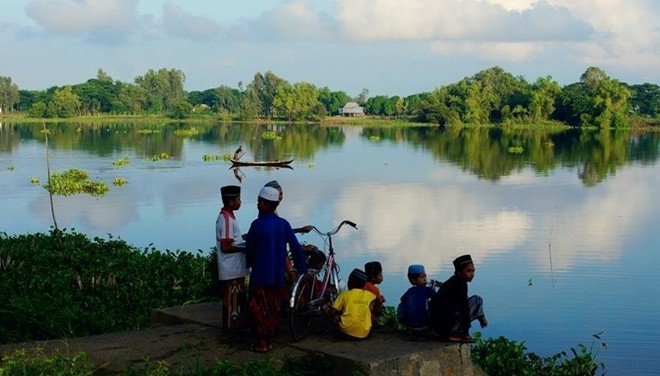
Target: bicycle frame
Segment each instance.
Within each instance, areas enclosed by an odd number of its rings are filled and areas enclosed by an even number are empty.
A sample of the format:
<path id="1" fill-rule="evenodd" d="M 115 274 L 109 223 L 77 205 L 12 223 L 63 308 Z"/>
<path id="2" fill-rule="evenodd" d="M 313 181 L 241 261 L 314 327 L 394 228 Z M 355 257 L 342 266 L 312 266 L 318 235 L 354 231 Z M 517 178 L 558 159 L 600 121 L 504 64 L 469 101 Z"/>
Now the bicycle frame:
<path id="1" fill-rule="evenodd" d="M 339 290 L 339 267 L 336 261 L 332 240 L 332 235 L 336 234 L 344 224 L 348 224 L 357 230 L 355 223 L 345 220 L 340 223 L 336 228 L 326 233 L 320 231 L 315 227 L 311 227 L 320 235 L 328 241 L 328 255 L 324 264 L 320 269 L 310 269 L 305 273 L 300 275 L 294 284 L 291 292 L 289 304 L 291 315 L 291 328 L 294 339 L 301 340 L 306 334 L 311 322 L 311 315 L 320 312 L 323 304 L 334 301 Z M 321 272 L 325 272 L 321 281 L 318 276 Z M 334 286 L 334 291 L 329 290 Z M 296 324 L 297 320 L 301 322 Z"/>

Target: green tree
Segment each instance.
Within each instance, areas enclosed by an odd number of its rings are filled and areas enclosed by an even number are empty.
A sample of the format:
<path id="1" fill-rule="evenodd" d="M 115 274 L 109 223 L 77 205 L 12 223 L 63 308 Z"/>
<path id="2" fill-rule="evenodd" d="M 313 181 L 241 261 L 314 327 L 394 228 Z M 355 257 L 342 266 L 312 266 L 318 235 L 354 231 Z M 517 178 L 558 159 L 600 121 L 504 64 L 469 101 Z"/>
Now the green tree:
<path id="1" fill-rule="evenodd" d="M 67 85 L 61 89 L 55 90 L 52 100 L 48 105 L 49 109 L 55 116 L 65 118 L 79 115 L 81 104 L 77 95 L 73 92 L 72 87 Z"/>
<path id="2" fill-rule="evenodd" d="M 325 108 L 328 114 L 333 115 L 338 115 L 340 110 L 344 105 L 352 100 L 344 91 L 331 91 L 328 87 L 324 87 L 319 90 L 319 101 Z"/>
<path id="3" fill-rule="evenodd" d="M 405 101 L 403 98 L 397 97 L 398 98 L 395 103 L 395 109 L 397 117 L 399 117 L 403 115 L 405 111 Z"/>
<path id="4" fill-rule="evenodd" d="M 619 127 L 624 127 L 629 125 L 627 116 L 629 109 L 629 99 L 631 95 L 630 91 L 622 84 L 618 80 L 614 80 L 607 77 L 600 81 L 595 94 L 594 105 L 594 115 L 596 124 L 602 128 Z"/>
<path id="5" fill-rule="evenodd" d="M 649 83 L 645 83 L 643 84 L 633 85 L 628 88 L 631 92 L 630 105 L 632 111 L 641 116 L 655 118 L 660 118 L 660 85 Z"/>
<path id="6" fill-rule="evenodd" d="M 584 118 L 591 119 L 594 125 L 604 128 L 625 126 L 628 124 L 627 117 L 629 106 L 630 91 L 621 83 L 617 80 L 612 80 L 602 69 L 595 67 L 590 67 L 580 76 L 580 81 L 592 99 L 593 106 Z"/>
<path id="7" fill-rule="evenodd" d="M 286 84 L 279 86 L 275 97 L 273 103 L 276 113 L 286 118 L 290 121 L 297 120 L 301 120 L 309 116 L 313 108 L 319 103 L 318 98 L 318 89 L 312 84 L 304 82 L 292 84 Z"/>
<path id="8" fill-rule="evenodd" d="M 247 98 L 252 104 L 257 106 L 255 109 L 258 115 L 266 119 L 270 119 L 273 115 L 274 109 L 274 105 L 273 103 L 279 87 L 289 83 L 284 79 L 279 77 L 269 70 L 265 74 L 257 73 L 254 77 L 252 82 L 247 85 L 246 90 Z"/>
<path id="9" fill-rule="evenodd" d="M 218 111 L 225 111 L 231 113 L 235 113 L 239 112 L 241 103 L 241 94 L 239 90 L 232 88 L 228 86 L 223 85 L 214 89 L 217 100 L 217 104 L 212 107 Z"/>
<path id="10" fill-rule="evenodd" d="M 19 102 L 20 98 L 18 86 L 14 83 L 12 81 L 11 77 L 0 76 L 0 112 L 14 112 L 14 106 Z"/>
<path id="11" fill-rule="evenodd" d="M 547 76 L 536 79 L 538 80 L 532 85 L 531 102 L 530 100 L 529 111 L 533 122 L 543 121 L 547 121 L 555 110 L 555 102 L 557 97 L 561 91 L 561 87 L 557 82 L 553 80 L 551 76 Z"/>
<path id="12" fill-rule="evenodd" d="M 145 89 L 140 85 L 128 83 L 120 83 L 119 86 L 117 98 L 117 103 L 112 106 L 118 112 L 136 114 L 141 113 L 143 109 L 145 109 L 147 105 L 147 94 Z"/>
<path id="13" fill-rule="evenodd" d="M 113 105 L 118 102 L 117 89 L 112 80 L 101 70 L 100 75 L 101 79 L 97 78 L 88 80 L 84 83 L 72 86 L 73 92 L 79 97 L 81 104 L 81 110 L 83 114 L 89 114 L 93 115 L 99 112 L 104 113 L 110 113 L 114 110 Z"/>
<path id="14" fill-rule="evenodd" d="M 147 99 L 147 111 L 156 113 L 170 110 L 173 104 L 184 97 L 184 92 L 183 87 L 185 80 L 185 75 L 181 70 L 161 68 L 158 72 L 151 69 L 143 76 L 139 76 L 135 78 L 135 83 L 141 86 L 145 91 Z"/>
<path id="15" fill-rule="evenodd" d="M 583 83 L 577 82 L 566 86 L 562 89 L 557 98 L 556 104 L 557 108 L 554 117 L 558 120 L 573 126 L 587 125 L 591 123 L 592 118 L 591 113 L 594 105 L 593 98 Z"/>
<path id="16" fill-rule="evenodd" d="M 193 109 L 193 105 L 184 99 L 180 99 L 172 106 L 172 110 L 169 116 L 173 118 L 180 119 L 184 119 L 190 117 Z"/>

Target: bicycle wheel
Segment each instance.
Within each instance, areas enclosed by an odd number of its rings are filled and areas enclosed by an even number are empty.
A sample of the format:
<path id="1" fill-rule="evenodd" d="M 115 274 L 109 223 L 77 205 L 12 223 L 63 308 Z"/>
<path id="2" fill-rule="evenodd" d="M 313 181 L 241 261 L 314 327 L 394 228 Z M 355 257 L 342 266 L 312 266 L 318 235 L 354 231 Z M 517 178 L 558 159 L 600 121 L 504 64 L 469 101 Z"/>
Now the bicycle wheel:
<path id="1" fill-rule="evenodd" d="M 290 328 L 292 336 L 296 341 L 302 340 L 309 330 L 313 317 L 315 313 L 314 309 L 308 303 L 313 299 L 314 281 L 314 276 L 309 274 L 303 274 L 294 285 L 292 292 L 292 297 L 290 313 Z"/>

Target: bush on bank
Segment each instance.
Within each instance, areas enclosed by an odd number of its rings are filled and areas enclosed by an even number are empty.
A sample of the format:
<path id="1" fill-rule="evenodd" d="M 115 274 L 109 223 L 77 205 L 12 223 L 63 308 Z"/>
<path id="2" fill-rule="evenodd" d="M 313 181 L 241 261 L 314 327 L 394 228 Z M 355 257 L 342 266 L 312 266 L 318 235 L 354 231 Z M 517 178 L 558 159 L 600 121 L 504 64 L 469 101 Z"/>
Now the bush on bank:
<path id="1" fill-rule="evenodd" d="M 151 310 L 160 307 L 179 305 L 192 301 L 201 301 L 212 295 L 215 278 L 211 262 L 212 254 L 196 254 L 178 251 L 159 251 L 154 248 L 136 248 L 119 239 L 89 238 L 83 234 L 72 231 L 51 230 L 51 232 L 9 236 L 5 233 L 0 233 L 0 325 L 0 343 L 6 343 L 66 337 L 72 337 L 143 328 L 148 325 Z"/>

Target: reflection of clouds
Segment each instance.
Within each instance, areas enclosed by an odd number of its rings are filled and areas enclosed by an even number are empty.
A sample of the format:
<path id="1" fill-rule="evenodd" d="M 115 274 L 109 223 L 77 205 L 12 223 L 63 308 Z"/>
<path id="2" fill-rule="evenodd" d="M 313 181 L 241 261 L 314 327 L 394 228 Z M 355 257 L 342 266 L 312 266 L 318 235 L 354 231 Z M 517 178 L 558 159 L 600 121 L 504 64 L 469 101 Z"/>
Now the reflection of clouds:
<path id="1" fill-rule="evenodd" d="M 404 272 L 410 263 L 424 263 L 433 275 L 440 271 L 450 271 L 453 258 L 463 253 L 469 253 L 478 261 L 497 254 L 506 257 L 528 257 L 541 270 L 549 270 L 548 240 L 552 242 L 552 261 L 554 270 L 571 269 L 585 260 L 608 261 L 619 259 L 622 255 L 626 241 L 655 209 L 651 206 L 653 181 L 644 183 L 643 179 L 656 179 L 649 170 L 631 168 L 621 171 L 606 184 L 586 190 L 575 185 L 567 185 L 566 178 L 575 179 L 575 174 L 557 173 L 552 177 L 530 184 L 531 173 L 508 177 L 500 184 L 485 186 L 457 176 L 452 185 L 445 177 L 442 184 L 410 183 L 381 184 L 366 182 L 347 184 L 336 201 L 337 218 L 354 218 L 361 226 L 356 252 L 382 259 L 385 268 L 394 272 Z M 629 184 L 637 180 L 641 184 Z"/>
<path id="2" fill-rule="evenodd" d="M 620 172 L 606 184 L 587 191 L 588 195 L 585 200 L 579 203 L 574 207 L 564 207 L 557 211 L 552 238 L 552 251 L 553 267 L 557 269 L 571 268 L 580 260 L 585 259 L 607 261 L 618 259 L 622 256 L 625 240 L 635 228 L 642 224 L 649 211 L 655 210 L 648 204 L 654 202 L 653 194 L 648 187 L 653 187 L 652 183 L 642 183 L 645 174 L 637 174 L 640 170 L 630 168 Z M 544 265 L 548 264 L 547 256 L 536 261 Z M 553 224 L 549 223 L 543 227 L 549 229 Z M 632 185 L 631 182 L 640 182 Z"/>
<path id="3" fill-rule="evenodd" d="M 385 269 L 395 272 L 404 272 L 410 263 L 424 263 L 431 272 L 451 267 L 451 261 L 460 254 L 469 253 L 477 260 L 492 254 L 503 252 L 521 244 L 527 238 L 533 222 L 524 212 L 506 210 L 496 213 L 485 213 L 483 199 L 456 187 L 441 188 L 416 184 L 397 184 L 379 185 L 371 183 L 356 183 L 342 191 L 352 199 L 339 199 L 337 210 L 339 217 L 351 217 L 363 224 L 362 241 L 365 252 L 382 255 Z"/>
<path id="4" fill-rule="evenodd" d="M 116 233 L 129 223 L 138 219 L 138 214 L 131 198 L 127 196 L 120 197 L 110 200 L 110 193 L 102 198 L 97 198 L 83 194 L 71 196 L 53 196 L 53 202 L 56 220 L 61 228 L 78 227 L 78 223 L 83 225 L 81 231 L 89 227 L 99 234 Z M 53 222 L 48 193 L 40 196 L 32 202 L 30 210 L 37 216 L 46 222 Z"/>

